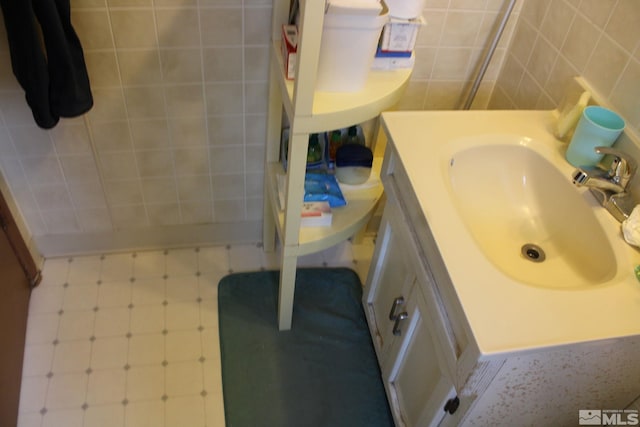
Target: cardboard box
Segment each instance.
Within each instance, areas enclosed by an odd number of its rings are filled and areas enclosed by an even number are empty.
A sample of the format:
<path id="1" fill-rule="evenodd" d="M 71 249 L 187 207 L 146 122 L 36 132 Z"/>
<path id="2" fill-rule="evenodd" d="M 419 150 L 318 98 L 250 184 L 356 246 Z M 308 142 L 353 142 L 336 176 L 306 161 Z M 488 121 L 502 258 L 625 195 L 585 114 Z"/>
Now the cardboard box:
<path id="1" fill-rule="evenodd" d="M 282 53 L 284 64 L 285 77 L 290 80 L 293 80 L 295 76 L 295 72 L 297 56 L 297 40 L 298 36 L 297 27 L 294 25 L 282 25 Z"/>
<path id="2" fill-rule="evenodd" d="M 425 24 L 423 17 L 413 18 L 415 19 L 405 20 L 391 17 L 383 29 L 380 44 L 380 50 L 383 52 L 411 52 L 414 47 L 420 27 Z"/>
<path id="3" fill-rule="evenodd" d="M 372 65 L 372 70 L 386 71 L 398 69 L 412 68 L 415 63 L 415 56 L 411 56 L 407 57 L 380 57 L 376 56 Z"/>

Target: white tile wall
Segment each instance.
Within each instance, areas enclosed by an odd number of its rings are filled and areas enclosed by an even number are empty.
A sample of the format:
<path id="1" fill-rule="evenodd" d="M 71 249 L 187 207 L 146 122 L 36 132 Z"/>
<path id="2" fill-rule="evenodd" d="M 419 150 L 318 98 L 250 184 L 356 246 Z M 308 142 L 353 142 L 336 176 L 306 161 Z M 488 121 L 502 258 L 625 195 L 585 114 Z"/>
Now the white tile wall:
<path id="1" fill-rule="evenodd" d="M 44 131 L 36 127 L 24 102 L 22 92 L 12 75 L 4 30 L 0 42 L 0 90 L 0 169 L 6 177 L 33 235 L 98 232 L 167 225 L 255 221 L 261 216 L 246 210 L 261 206 L 262 194 L 246 186 L 245 173 L 258 173 L 256 158 L 264 152 L 268 39 L 272 2 L 248 1 L 244 3 L 177 0 L 79 0 L 72 3 L 72 20 L 83 44 L 96 104 L 85 119 L 64 120 L 52 131 Z"/>
<path id="2" fill-rule="evenodd" d="M 31 231 L 34 236 L 150 229 L 155 226 L 259 222 L 262 214 L 260 181 L 266 124 L 266 97 L 271 0 L 220 1 L 200 0 L 77 0 L 72 3 L 72 21 L 83 43 L 96 103 L 86 119 L 64 120 L 48 133 L 37 128 L 11 71 L 5 33 L 0 31 L 0 168 Z M 640 125 L 639 108 L 640 46 L 635 24 L 640 13 L 637 0 L 519 0 L 473 106 L 486 106 L 499 75 L 491 103 L 492 108 L 552 108 L 557 104 L 568 76 L 583 74 L 637 129 Z M 458 106 L 481 52 L 505 2 L 501 0 L 426 0 L 423 12 L 427 24 L 420 33 L 416 49 L 417 63 L 409 86 L 397 109 L 450 109 Z M 166 195 L 158 190 L 165 185 Z"/>
<path id="3" fill-rule="evenodd" d="M 30 305 L 18 427 L 171 426 L 224 426 L 217 307 L 217 285 L 220 279 L 230 272 L 277 268 L 278 255 L 265 253 L 257 245 L 231 245 L 226 246 L 48 259 L 45 263 L 42 282 L 33 292 Z M 367 239 L 358 245 L 347 242 L 322 252 L 300 259 L 300 266 L 345 266 L 355 269 L 364 281 L 373 250 L 373 241 Z"/>
<path id="4" fill-rule="evenodd" d="M 640 128 L 640 34 L 636 26 L 640 19 L 640 2 L 633 0 L 546 0 L 542 1 L 527 1 L 524 5 L 502 72 L 497 82 L 495 95 L 491 103 L 491 108 L 554 108 L 561 101 L 568 79 L 580 74 L 627 120 L 627 126 L 639 132 Z"/>
<path id="5" fill-rule="evenodd" d="M 423 15 L 427 23 L 420 31 L 416 45 L 416 64 L 410 85 L 396 109 L 411 110 L 425 110 L 456 109 L 464 102 L 466 91 L 477 67 L 483 48 L 487 44 L 496 22 L 500 17 L 507 2 L 494 0 L 469 1 L 461 0 L 426 0 Z M 485 108 L 502 64 L 503 58 L 524 0 L 518 0 L 478 93 L 472 108 Z"/>
<path id="6" fill-rule="evenodd" d="M 73 0 L 72 21 L 82 41 L 96 104 L 85 119 L 64 120 L 53 130 L 45 132 L 35 126 L 11 71 L 4 31 L 0 31 L 0 119 L 0 166 L 34 236 L 117 231 L 124 229 L 148 229 L 155 226 L 260 221 L 262 214 L 261 178 L 265 135 L 271 0 L 222 1 L 218 0 Z M 427 0 L 423 13 L 428 23 L 421 33 L 417 50 L 418 60 L 412 82 L 399 108 L 418 109 L 454 108 L 502 1 L 496 0 Z M 489 88 L 497 73 L 495 65 L 486 76 Z M 483 88 L 479 101 L 484 103 L 488 92 Z M 496 60 L 503 57 L 501 44 Z"/>

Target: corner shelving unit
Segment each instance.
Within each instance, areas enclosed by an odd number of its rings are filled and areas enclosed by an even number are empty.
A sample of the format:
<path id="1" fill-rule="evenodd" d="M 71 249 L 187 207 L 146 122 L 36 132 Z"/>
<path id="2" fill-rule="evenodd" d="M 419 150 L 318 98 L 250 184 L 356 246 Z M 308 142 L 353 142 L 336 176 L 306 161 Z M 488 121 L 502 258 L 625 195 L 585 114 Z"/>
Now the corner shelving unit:
<path id="1" fill-rule="evenodd" d="M 304 193 L 304 182 L 309 134 L 342 128 L 374 118 L 382 111 L 392 106 L 399 100 L 411 74 L 411 69 L 370 72 L 365 86 L 361 91 L 350 93 L 315 92 L 315 83 L 323 24 L 325 1 L 313 0 L 300 0 L 300 18 L 295 82 L 285 79 L 283 60 L 280 46 L 282 25 L 287 23 L 290 0 L 275 0 L 273 7 L 271 59 L 265 171 L 263 242 L 265 252 L 274 251 L 276 235 L 282 249 L 278 303 L 278 326 L 281 331 L 291 329 L 297 260 L 299 256 L 323 250 L 348 238 L 364 227 L 371 216 L 382 193 L 382 185 L 357 189 L 342 189 L 348 206 L 333 209 L 333 218 L 331 227 L 300 227 L 300 218 Z M 283 109 L 287 116 L 290 128 L 288 151 L 289 155 L 286 182 L 285 210 L 281 210 L 278 200 L 277 175 L 285 173 L 279 161 Z M 375 159 L 373 173 L 379 173 L 381 159 Z"/>

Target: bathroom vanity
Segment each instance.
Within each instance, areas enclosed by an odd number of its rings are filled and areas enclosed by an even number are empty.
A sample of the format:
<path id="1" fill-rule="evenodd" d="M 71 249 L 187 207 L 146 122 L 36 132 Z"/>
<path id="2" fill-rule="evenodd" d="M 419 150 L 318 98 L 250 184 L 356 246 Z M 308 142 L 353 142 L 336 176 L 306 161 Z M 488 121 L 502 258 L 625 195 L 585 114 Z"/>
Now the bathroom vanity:
<path id="1" fill-rule="evenodd" d="M 433 112 L 383 112 L 382 121 L 388 140 L 381 175 L 387 200 L 363 297 L 365 310 L 396 426 L 578 425 L 580 410 L 622 410 L 640 396 L 640 285 L 634 275 L 634 267 L 640 263 L 640 253 L 623 241 L 618 224 L 585 190 L 571 185 L 572 167 L 564 161 L 564 146 L 551 135 L 552 111 L 497 111 Z M 546 252 L 541 263 L 524 249 L 528 245 Z M 621 422 L 634 414 L 609 412 Z"/>

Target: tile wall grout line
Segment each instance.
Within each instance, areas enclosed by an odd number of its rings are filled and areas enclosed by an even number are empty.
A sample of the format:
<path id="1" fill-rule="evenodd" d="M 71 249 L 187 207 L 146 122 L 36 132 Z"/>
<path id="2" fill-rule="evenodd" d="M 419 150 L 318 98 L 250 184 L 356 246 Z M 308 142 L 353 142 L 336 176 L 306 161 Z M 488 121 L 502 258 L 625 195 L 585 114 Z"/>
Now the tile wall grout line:
<path id="1" fill-rule="evenodd" d="M 201 68 L 204 116 L 205 141 L 207 153 L 207 166 L 208 168 L 207 185 L 209 193 L 208 196 L 209 200 L 208 207 L 210 209 L 209 216 L 210 221 L 215 222 L 215 201 L 213 195 L 213 177 L 214 173 L 212 165 L 212 145 L 210 139 L 210 132 L 207 93 L 207 81 L 205 73 L 205 57 L 204 53 L 205 47 L 203 42 L 201 9 L 202 10 L 201 0 L 197 0 L 196 4 L 197 10 L 198 27 Z"/>
<path id="2" fill-rule="evenodd" d="M 84 125 L 88 135 L 89 143 L 93 159 L 95 164 L 99 182 L 102 191 L 102 195 L 104 199 L 109 220 L 112 229 L 115 229 L 113 217 L 112 206 L 108 199 L 105 182 L 104 171 L 100 161 L 99 160 L 98 152 L 90 120 L 88 114 L 84 114 L 83 119 Z M 117 62 L 117 55 L 114 51 L 116 58 L 116 64 Z M 118 67 L 118 74 L 119 72 L 119 65 Z"/>

